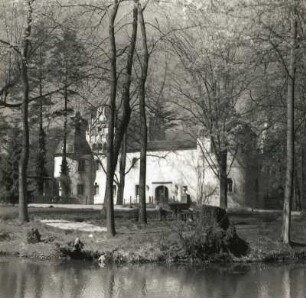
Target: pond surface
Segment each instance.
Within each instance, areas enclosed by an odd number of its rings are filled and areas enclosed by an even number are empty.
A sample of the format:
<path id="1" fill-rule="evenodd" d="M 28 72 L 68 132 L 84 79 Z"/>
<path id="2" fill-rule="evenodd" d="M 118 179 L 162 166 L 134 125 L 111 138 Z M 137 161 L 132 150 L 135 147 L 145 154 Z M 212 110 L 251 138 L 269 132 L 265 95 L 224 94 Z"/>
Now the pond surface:
<path id="1" fill-rule="evenodd" d="M 103 268 L 84 262 L 72 262 L 59 264 L 50 262 L 38 262 L 9 258 L 0 258 L 0 298 L 21 298 L 25 297 L 32 298 L 48 297 L 52 298 L 115 297 L 154 297 L 158 298 L 167 297 L 182 297 L 190 298 L 194 297 L 211 298 L 227 297 L 244 298 L 258 297 L 263 298 L 302 298 L 306 297 L 306 265 L 293 265 L 271 266 L 263 265 L 237 266 L 214 266 L 193 268 L 185 266 L 141 265 L 133 265 L 107 268 Z"/>

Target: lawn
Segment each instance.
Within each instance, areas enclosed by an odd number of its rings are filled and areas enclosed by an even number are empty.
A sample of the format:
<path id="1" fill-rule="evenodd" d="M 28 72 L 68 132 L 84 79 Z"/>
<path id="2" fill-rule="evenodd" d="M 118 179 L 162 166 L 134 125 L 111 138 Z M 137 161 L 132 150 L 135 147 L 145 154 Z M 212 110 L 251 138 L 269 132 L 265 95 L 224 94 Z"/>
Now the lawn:
<path id="1" fill-rule="evenodd" d="M 0 211 L 0 255 L 17 255 L 23 257 L 46 259 L 57 259 L 62 257 L 63 248 L 67 250 L 78 236 L 84 244 L 84 250 L 88 251 L 91 255 L 98 256 L 102 254 L 112 254 L 113 259 L 119 262 L 156 262 L 165 259 L 165 247 L 168 242 L 168 237 L 173 238 L 174 231 L 173 227 L 179 224 L 176 220 L 160 221 L 156 210 L 150 210 L 148 214 L 148 225 L 138 224 L 136 220 L 136 210 L 132 209 L 120 210 L 115 210 L 117 236 L 108 238 L 105 232 L 83 232 L 76 230 L 64 230 L 48 226 L 39 220 L 46 219 L 65 219 L 76 223 L 87 222 L 99 226 L 105 226 L 105 221 L 101 216 L 101 210 L 83 209 L 51 208 L 29 208 L 30 222 L 23 225 L 19 224 L 17 219 L 18 211 L 16 207 L 1 206 Z M 304 258 L 306 249 L 306 218 L 305 214 L 294 215 L 292 219 L 292 239 L 294 243 L 293 247 L 288 247 L 279 242 L 281 227 L 281 212 L 236 212 L 229 211 L 230 222 L 235 225 L 238 235 L 250 244 L 250 252 L 247 256 L 235 261 L 266 261 Z M 27 233 L 33 228 L 37 228 L 42 236 L 42 241 L 35 244 L 26 243 Z"/>

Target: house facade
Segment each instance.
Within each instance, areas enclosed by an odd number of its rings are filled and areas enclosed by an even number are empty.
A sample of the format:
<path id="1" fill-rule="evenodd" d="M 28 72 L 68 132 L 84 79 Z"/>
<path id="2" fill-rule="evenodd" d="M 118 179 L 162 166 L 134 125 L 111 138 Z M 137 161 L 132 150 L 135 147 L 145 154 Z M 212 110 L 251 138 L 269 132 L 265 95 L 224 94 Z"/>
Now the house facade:
<path id="1" fill-rule="evenodd" d="M 175 138 L 148 142 L 147 159 L 147 184 L 146 199 L 147 203 L 168 202 L 184 202 L 183 188 L 187 188 L 192 200 L 196 202 L 219 206 L 219 181 L 214 170 L 216 163 L 208 163 L 205 154 L 211 154 L 211 146 L 209 138 L 202 137 L 185 139 L 179 138 L 177 133 Z M 106 137 L 108 132 L 105 109 L 99 108 L 95 117 L 87 122 L 79 118 L 75 123 L 82 126 L 81 130 L 75 126 L 69 135 L 68 142 L 67 159 L 70 170 L 71 190 L 71 196 L 76 198 L 79 203 L 86 204 L 103 204 L 106 184 L 106 176 L 105 172 L 106 166 Z M 258 162 L 256 153 L 245 146 L 243 150 L 238 149 L 234 154 L 228 152 L 228 207 L 248 207 L 255 208 L 261 206 L 261 202 L 258 178 Z M 140 153 L 136 146 L 133 148 L 129 148 L 127 153 L 124 198 L 124 204 L 139 203 L 139 159 Z M 54 177 L 60 180 L 60 170 L 62 159 L 61 144 L 54 158 Z M 115 182 L 113 188 L 115 198 L 118 188 Z M 115 177 L 119 177 L 119 169 L 117 169 Z M 247 131 L 248 136 L 252 135 Z M 249 146 L 254 146 L 251 142 Z"/>

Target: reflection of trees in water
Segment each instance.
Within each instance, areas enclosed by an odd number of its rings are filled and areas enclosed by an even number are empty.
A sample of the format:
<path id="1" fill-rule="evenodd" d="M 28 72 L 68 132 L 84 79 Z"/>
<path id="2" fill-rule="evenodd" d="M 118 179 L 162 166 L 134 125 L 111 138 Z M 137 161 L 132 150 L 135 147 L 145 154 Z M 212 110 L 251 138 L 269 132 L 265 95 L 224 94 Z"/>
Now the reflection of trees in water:
<path id="1" fill-rule="evenodd" d="M 35 293 L 33 296 L 33 298 L 39 298 L 43 297 L 43 275 L 41 272 L 41 266 L 37 265 L 36 266 L 32 266 L 32 270 L 30 270 L 31 278 L 33 279 L 33 283 L 35 291 Z"/>
<path id="2" fill-rule="evenodd" d="M 17 261 L 0 264 L 0 297 L 16 297 L 20 298 L 27 297 L 70 297 L 77 298 L 102 296 L 110 298 L 121 297 L 195 297 L 212 298 L 225 296 L 238 298 L 255 297 L 265 298 L 269 297 L 292 298 L 304 298 L 306 291 L 305 279 L 306 271 L 305 265 L 300 267 L 294 266 L 236 266 L 231 268 L 214 266 L 193 268 L 181 266 L 140 265 L 120 267 L 99 268 L 84 262 L 64 264 L 60 266 L 49 263 L 34 264 Z"/>
<path id="3" fill-rule="evenodd" d="M 16 283 L 17 283 L 16 288 L 16 297 L 21 297 L 19 298 L 25 297 L 25 292 L 26 280 L 26 276 L 24 271 L 22 270 L 18 270 L 17 274 L 17 278 Z"/>
<path id="4" fill-rule="evenodd" d="M 293 281 L 292 279 L 293 285 L 293 289 L 297 290 L 296 291 L 296 297 L 298 298 L 302 298 L 306 297 L 306 291 L 305 287 L 306 277 L 306 270 L 301 270 L 301 266 L 300 268 L 293 268 L 292 271 L 292 275 Z"/>
<path id="5" fill-rule="evenodd" d="M 17 284 L 16 297 L 20 298 L 24 297 L 28 297 L 39 298 L 43 297 L 43 292 L 46 285 L 46 264 L 38 262 L 36 263 L 30 263 L 32 262 L 27 260 L 25 261 L 21 261 L 15 262 L 17 269 L 17 277 L 16 282 Z"/>
<path id="6" fill-rule="evenodd" d="M 17 279 L 17 272 L 16 268 L 11 268 L 15 265 L 11 262 L 1 262 L 0 265 L 0 297 L 6 297 L 7 295 L 5 294 L 9 293 L 13 294 L 10 296 L 14 297 L 18 297 L 16 295 L 17 283 L 16 285 Z"/>
<path id="7" fill-rule="evenodd" d="M 59 266 L 54 267 L 54 277 L 60 280 L 60 289 L 61 297 L 67 297 L 80 298 L 84 297 L 84 291 L 88 286 L 91 272 L 85 262 L 79 261 L 73 261 L 68 264 L 64 263 Z"/>
<path id="8" fill-rule="evenodd" d="M 283 275 L 282 285 L 283 287 L 284 298 L 291 298 L 291 294 L 290 279 L 290 270 L 284 270 Z"/>
<path id="9" fill-rule="evenodd" d="M 306 281 L 306 274 L 305 265 L 300 265 L 302 266 L 289 266 L 292 268 L 288 268 L 287 272 L 289 273 L 285 275 L 285 271 L 284 274 L 284 281 L 286 281 L 286 286 L 284 286 L 284 290 L 286 290 L 286 294 L 287 293 L 291 295 L 287 297 L 294 298 L 305 298 L 306 296 L 306 285 L 305 287 Z"/>
<path id="10" fill-rule="evenodd" d="M 82 294 L 83 289 L 85 288 L 88 282 L 88 274 L 86 273 L 90 273 L 86 270 L 82 270 L 82 268 L 77 268 L 73 267 L 65 273 L 69 276 L 70 285 L 68 291 L 70 294 L 71 292 L 71 297 L 76 298 L 83 297 Z"/>
<path id="11" fill-rule="evenodd" d="M 192 293 L 192 297 L 210 297 L 210 298 L 227 296 L 228 297 L 236 297 L 237 287 L 237 276 L 224 271 L 219 268 L 215 267 L 216 268 L 199 268 L 195 270 L 191 268 L 180 269 L 181 274 L 180 279 L 180 283 L 187 289 L 189 293 Z"/>
<path id="12" fill-rule="evenodd" d="M 99 275 L 99 282 L 105 297 L 150 297 L 151 294 L 157 297 L 179 296 L 192 297 L 219 297 L 223 295 L 236 295 L 238 282 L 237 279 L 238 274 L 242 275 L 246 273 L 245 271 L 231 275 L 227 272 L 223 272 L 218 269 L 201 269 L 197 270 L 185 267 L 152 265 L 134 265 L 133 266 L 106 268 L 102 268 L 92 273 L 90 281 L 91 286 L 97 286 L 96 275 Z M 223 280 L 217 286 L 216 282 Z"/>
<path id="13" fill-rule="evenodd" d="M 115 275 L 113 271 L 114 270 L 109 270 L 107 276 L 107 286 L 106 291 L 105 291 L 108 296 L 106 297 L 111 298 L 114 296 L 115 279 Z"/>
<path id="14" fill-rule="evenodd" d="M 147 291 L 146 278 L 142 276 L 140 279 L 141 292 L 142 296 L 146 296 Z"/>

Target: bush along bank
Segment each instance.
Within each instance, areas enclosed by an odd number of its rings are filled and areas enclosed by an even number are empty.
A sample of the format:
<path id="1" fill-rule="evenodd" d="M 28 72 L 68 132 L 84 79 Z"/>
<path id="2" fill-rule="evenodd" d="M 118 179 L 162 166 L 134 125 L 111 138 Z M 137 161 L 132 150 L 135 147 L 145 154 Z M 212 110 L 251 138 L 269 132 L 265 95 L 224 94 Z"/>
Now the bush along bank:
<path id="1" fill-rule="evenodd" d="M 94 250 L 86 249 L 85 247 L 80 249 L 76 248 L 74 244 L 70 243 L 69 244 L 60 248 L 61 258 L 68 259 L 72 259 L 85 260 L 92 261 L 98 263 L 102 267 L 103 267 L 109 264 L 132 264 L 161 262 L 164 261 L 163 253 L 157 245 L 147 244 L 145 248 L 132 249 L 130 248 L 126 249 L 118 247 L 113 249 L 108 249 L 104 250 L 100 249 Z"/>
<path id="2" fill-rule="evenodd" d="M 133 263 L 156 262 L 217 262 L 232 261 L 247 255 L 250 249 L 248 243 L 239 237 L 234 226 L 230 224 L 228 217 L 224 209 L 213 207 L 204 207 L 196 210 L 194 219 L 186 221 L 174 221 L 169 224 L 169 232 L 163 237 L 161 241 L 150 247 L 144 247 L 141 249 L 131 251 L 122 249 L 117 249 L 100 253 L 81 250 L 76 246 L 71 244 L 67 247 L 61 250 L 63 254 L 71 258 L 97 260 L 102 267 L 108 263 Z"/>
<path id="3" fill-rule="evenodd" d="M 236 258 L 248 255 L 249 247 L 248 243 L 239 237 L 234 226 L 230 224 L 226 211 L 218 207 L 206 206 L 196 210 L 196 218 L 186 222 L 177 222 L 171 225 L 171 233 L 167 239 L 163 242 L 163 249 L 166 261 L 171 262 L 217 262 L 232 261 Z"/>

